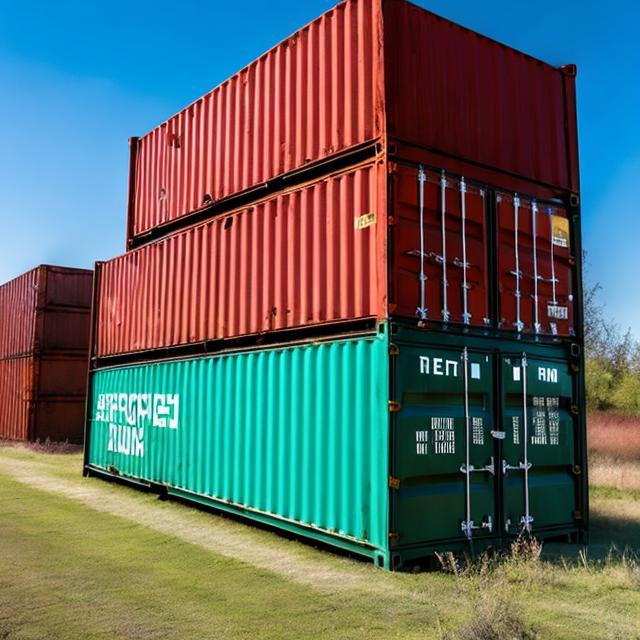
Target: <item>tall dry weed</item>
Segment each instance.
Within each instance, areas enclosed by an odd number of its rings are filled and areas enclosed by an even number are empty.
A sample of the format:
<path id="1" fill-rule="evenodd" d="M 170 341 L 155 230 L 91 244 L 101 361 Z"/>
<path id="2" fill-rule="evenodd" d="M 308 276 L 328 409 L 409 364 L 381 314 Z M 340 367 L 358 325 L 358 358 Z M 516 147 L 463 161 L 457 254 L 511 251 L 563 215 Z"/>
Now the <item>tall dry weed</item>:
<path id="1" fill-rule="evenodd" d="M 613 459 L 640 462 L 640 417 L 634 416 L 627 416 L 619 414 L 606 412 L 593 412 L 588 415 L 587 424 L 587 434 L 589 450 L 591 454 Z"/>

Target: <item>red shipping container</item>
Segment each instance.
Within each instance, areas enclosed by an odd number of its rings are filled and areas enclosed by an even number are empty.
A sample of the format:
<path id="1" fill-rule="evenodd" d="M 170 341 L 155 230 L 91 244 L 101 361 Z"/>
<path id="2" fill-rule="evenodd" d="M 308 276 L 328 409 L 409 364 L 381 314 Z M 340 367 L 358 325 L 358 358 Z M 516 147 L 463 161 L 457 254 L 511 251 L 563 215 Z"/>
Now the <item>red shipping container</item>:
<path id="1" fill-rule="evenodd" d="M 391 151 L 401 145 L 466 161 L 477 172 L 488 168 L 502 172 L 505 182 L 492 181 L 514 191 L 509 180 L 515 178 L 563 191 L 578 192 L 574 66 L 557 69 L 401 0 L 345 0 L 258 59 L 227 81 L 143 137 L 132 139 L 128 223 L 129 248 L 140 243 L 151 230 L 160 233 L 185 216 L 259 187 L 277 189 L 276 177 L 303 180 L 301 171 L 327 161 L 344 161 L 348 151 L 381 148 Z"/>
<path id="2" fill-rule="evenodd" d="M 31 354 L 43 351 L 76 351 L 87 354 L 89 323 L 88 317 L 91 303 L 93 271 L 88 270 L 42 265 L 0 286 L 0 359 Z"/>
<path id="3" fill-rule="evenodd" d="M 82 441 L 83 418 L 88 356 L 88 349 L 93 272 L 88 270 L 43 265 L 0 286 L 0 438 L 27 440 L 44 439 Z"/>
<path id="4" fill-rule="evenodd" d="M 422 326 L 466 325 L 473 329 L 518 330 L 510 320 L 509 295 L 502 296 L 501 318 L 491 317 L 490 294 L 512 283 L 513 232 L 502 220 L 494 239 L 488 224 L 489 204 L 498 198 L 502 207 L 514 196 L 449 172 L 410 163 L 388 163 L 378 160 L 276 195 L 247 207 L 173 234 L 96 266 L 94 356 L 99 358 L 275 332 L 287 332 L 309 326 L 371 320 L 392 316 L 407 318 Z M 541 278 L 553 270 L 564 283 L 556 288 L 558 306 L 573 304 L 567 296 L 575 270 L 570 267 L 568 246 L 562 250 L 557 241 L 551 256 L 549 216 L 568 222 L 558 206 L 539 199 L 540 221 L 537 227 L 537 264 Z M 567 321 L 541 322 L 539 334 L 570 335 L 572 327 L 573 310 Z M 552 303 L 550 284 L 540 281 L 540 314 Z M 489 272 L 489 251 L 495 246 L 500 256 L 499 280 Z M 523 222 L 517 246 L 532 244 Z M 532 333 L 535 329 L 529 320 L 519 330 Z M 521 268 L 533 272 L 525 263 L 524 249 Z"/>
<path id="5" fill-rule="evenodd" d="M 332 323 L 386 315 L 386 224 L 376 224 L 378 203 L 384 202 L 385 175 L 384 164 L 369 165 L 272 198 L 173 235 L 96 266 L 97 289 L 95 315 L 94 355 L 99 357 L 303 327 L 309 324 Z"/>
<path id="6" fill-rule="evenodd" d="M 10 440 L 44 440 L 81 442 L 83 435 L 84 408 L 86 392 L 87 360 L 85 356 L 66 356 L 58 354 L 50 356 L 32 356 L 4 359 L 0 361 L 0 438 Z"/>

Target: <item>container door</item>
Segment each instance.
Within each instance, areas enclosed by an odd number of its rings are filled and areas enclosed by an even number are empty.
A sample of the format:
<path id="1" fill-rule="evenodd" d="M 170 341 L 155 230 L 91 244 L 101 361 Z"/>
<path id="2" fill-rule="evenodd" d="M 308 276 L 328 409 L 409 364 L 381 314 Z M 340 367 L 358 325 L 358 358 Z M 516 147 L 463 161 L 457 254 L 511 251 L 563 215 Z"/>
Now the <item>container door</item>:
<path id="1" fill-rule="evenodd" d="M 460 177 L 422 167 L 399 166 L 396 170 L 393 187 L 396 224 L 394 228 L 393 291 L 391 302 L 394 306 L 394 314 L 414 318 L 421 322 L 454 323 L 485 327 L 489 323 L 488 299 L 485 189 Z"/>
<path id="2" fill-rule="evenodd" d="M 492 435 L 493 366 L 489 355 L 468 350 L 449 350 L 402 345 L 396 360 L 396 397 L 399 403 L 395 432 L 394 467 L 397 477 L 391 480 L 396 500 L 396 519 L 394 525 L 398 545 L 426 544 L 454 538 L 468 539 L 491 536 L 494 522 L 494 457 Z"/>
<path id="3" fill-rule="evenodd" d="M 504 436 L 500 468 L 503 488 L 503 531 L 514 536 L 524 531 L 535 533 L 539 529 L 574 524 L 577 497 L 574 471 L 575 459 L 574 421 L 571 411 L 573 404 L 573 383 L 569 364 L 558 361 L 534 358 L 521 354 L 502 358 L 502 401 Z"/>
<path id="4" fill-rule="evenodd" d="M 568 336 L 574 334 L 573 289 L 574 262 L 570 245 L 570 224 L 566 209 L 508 193 L 496 193 L 496 205 L 498 224 L 498 245 L 500 314 L 499 325 L 502 329 L 525 333 Z"/>

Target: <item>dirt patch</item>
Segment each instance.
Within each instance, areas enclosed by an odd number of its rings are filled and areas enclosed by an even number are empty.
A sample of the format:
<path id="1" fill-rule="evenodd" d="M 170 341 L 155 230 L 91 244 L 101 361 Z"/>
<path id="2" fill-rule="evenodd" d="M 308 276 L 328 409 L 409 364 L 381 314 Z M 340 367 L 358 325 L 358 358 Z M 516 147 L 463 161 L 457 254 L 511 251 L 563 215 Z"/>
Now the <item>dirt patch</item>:
<path id="1" fill-rule="evenodd" d="M 45 466 L 36 462 L 4 458 L 0 468 L 1 472 L 18 481 L 34 488 L 75 500 L 92 509 L 127 519 L 159 532 L 170 535 L 218 554 L 245 562 L 259 568 L 268 570 L 299 583 L 322 590 L 332 592 L 361 587 L 366 587 L 370 591 L 374 581 L 378 583 L 378 588 L 386 590 L 392 586 L 383 584 L 384 575 L 372 566 L 334 558 L 331 564 L 343 564 L 344 568 L 328 566 L 326 562 L 305 558 L 295 550 L 282 550 L 257 542 L 255 536 L 243 531 L 241 526 L 214 516 L 208 517 L 206 523 L 197 522 L 196 518 L 180 512 L 176 505 L 158 502 L 150 497 L 147 504 L 126 494 L 123 490 L 96 479 L 81 479 L 70 481 L 53 476 Z"/>

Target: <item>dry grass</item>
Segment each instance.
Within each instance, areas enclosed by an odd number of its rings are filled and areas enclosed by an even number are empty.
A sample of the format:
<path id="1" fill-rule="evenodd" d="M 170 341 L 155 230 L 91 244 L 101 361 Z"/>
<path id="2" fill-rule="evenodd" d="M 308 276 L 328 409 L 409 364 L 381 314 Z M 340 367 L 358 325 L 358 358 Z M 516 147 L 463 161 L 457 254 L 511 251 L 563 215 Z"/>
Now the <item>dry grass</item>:
<path id="1" fill-rule="evenodd" d="M 66 441 L 53 441 L 48 438 L 44 440 L 37 439 L 35 442 L 0 441 L 0 447 L 18 450 L 29 451 L 46 454 L 76 454 L 82 452 L 84 446 L 77 444 L 73 444 Z M 2 639 L 0 634 L 0 640 Z"/>
<path id="2" fill-rule="evenodd" d="M 640 491 L 640 417 L 629 416 L 613 413 L 601 413 L 591 413 L 588 418 L 588 439 L 590 458 L 589 478 L 592 485 L 602 487 L 612 487 L 621 491 Z"/>
<path id="3" fill-rule="evenodd" d="M 627 491 L 640 492 L 640 464 L 629 461 L 603 457 L 593 455 L 591 461 L 589 473 L 590 484 L 597 486 L 612 487 L 621 491 Z"/>
<path id="4" fill-rule="evenodd" d="M 620 414 L 604 412 L 589 413 L 587 424 L 588 430 L 588 442 L 590 453 L 597 456 L 617 460 L 624 460 L 640 462 L 640 416 L 627 416 Z"/>

